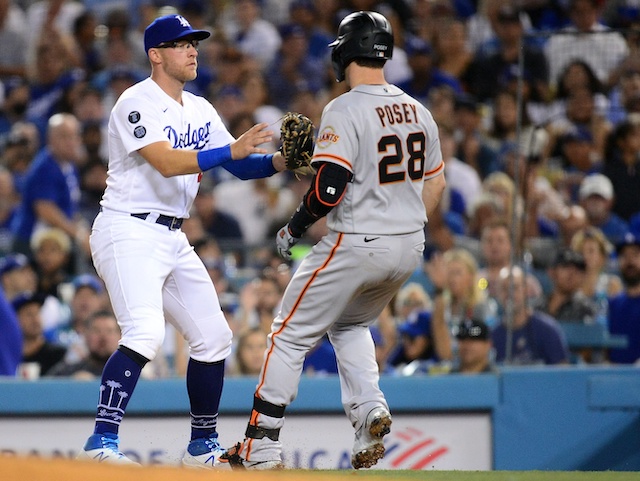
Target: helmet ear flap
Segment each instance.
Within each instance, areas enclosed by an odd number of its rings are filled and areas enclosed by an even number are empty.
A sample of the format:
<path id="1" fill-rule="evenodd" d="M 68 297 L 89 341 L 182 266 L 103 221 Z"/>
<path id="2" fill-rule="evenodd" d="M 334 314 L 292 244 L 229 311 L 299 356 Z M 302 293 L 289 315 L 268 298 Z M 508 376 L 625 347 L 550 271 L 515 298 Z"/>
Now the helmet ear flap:
<path id="1" fill-rule="evenodd" d="M 336 46 L 333 50 L 331 55 L 332 65 L 335 77 L 337 82 L 341 82 L 345 80 L 345 69 L 343 53 L 344 49 L 344 43 Z"/>

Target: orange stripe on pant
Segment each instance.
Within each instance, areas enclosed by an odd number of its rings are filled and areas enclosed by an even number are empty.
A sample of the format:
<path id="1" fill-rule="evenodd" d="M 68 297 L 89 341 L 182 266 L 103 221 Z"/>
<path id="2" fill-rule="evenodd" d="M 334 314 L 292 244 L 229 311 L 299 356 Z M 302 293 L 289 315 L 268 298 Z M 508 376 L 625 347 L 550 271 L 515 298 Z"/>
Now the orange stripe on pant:
<path id="1" fill-rule="evenodd" d="M 309 288 L 318 275 L 330 262 L 334 256 L 336 251 L 340 245 L 344 234 L 340 233 L 325 262 L 317 269 L 312 274 L 297 298 L 289 314 L 283 321 L 281 328 L 271 336 L 271 342 L 272 344 L 268 352 L 265 360 L 263 372 L 255 392 L 255 396 L 260 397 L 260 390 L 264 384 L 266 376 L 266 372 L 268 368 L 269 360 L 275 346 L 276 337 L 284 330 L 292 316 L 293 316 Z M 259 413 L 253 409 L 252 411 L 249 423 L 257 427 Z M 249 438 L 247 444 L 246 460 L 250 461 L 250 455 L 253 439 Z"/>

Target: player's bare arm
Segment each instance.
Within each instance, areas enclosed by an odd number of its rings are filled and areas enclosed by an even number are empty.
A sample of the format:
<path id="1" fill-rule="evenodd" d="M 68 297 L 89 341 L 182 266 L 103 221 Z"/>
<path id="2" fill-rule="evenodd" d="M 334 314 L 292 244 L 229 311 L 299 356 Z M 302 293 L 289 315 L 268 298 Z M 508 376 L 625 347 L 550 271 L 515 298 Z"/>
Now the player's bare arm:
<path id="1" fill-rule="evenodd" d="M 178 175 L 200 173 L 202 169 L 198 161 L 198 151 L 192 150 L 174 149 L 168 141 L 162 141 L 147 145 L 139 150 L 140 155 L 165 177 L 170 177 Z M 273 131 L 265 130 L 268 124 L 261 123 L 255 125 L 230 144 L 231 159 L 236 160 L 244 158 L 252 154 L 266 153 L 266 151 L 258 146 L 272 140 Z M 278 169 L 274 161 L 274 168 Z"/>
<path id="2" fill-rule="evenodd" d="M 444 174 L 442 172 L 441 174 L 425 180 L 422 193 L 422 196 L 428 218 L 430 217 L 437 207 L 441 199 L 444 190 L 446 186 L 446 182 Z"/>

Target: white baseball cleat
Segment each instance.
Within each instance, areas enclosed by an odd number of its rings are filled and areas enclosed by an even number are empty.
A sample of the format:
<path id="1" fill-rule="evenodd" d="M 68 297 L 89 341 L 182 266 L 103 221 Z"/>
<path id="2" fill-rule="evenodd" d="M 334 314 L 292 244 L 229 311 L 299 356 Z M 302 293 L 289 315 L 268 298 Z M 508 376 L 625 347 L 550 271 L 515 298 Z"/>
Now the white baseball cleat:
<path id="1" fill-rule="evenodd" d="M 114 433 L 105 433 L 101 434 L 94 434 L 89 437 L 82 450 L 77 457 L 78 460 L 89 460 L 97 462 L 102 462 L 111 464 L 130 465 L 140 466 L 139 464 L 129 459 L 126 455 L 119 451 L 118 445 L 119 443 L 119 437 Z"/>
<path id="2" fill-rule="evenodd" d="M 207 438 L 200 438 L 190 441 L 182 460 L 182 465 L 189 467 L 209 469 L 218 467 L 221 463 L 220 458 L 227 451 L 218 444 L 218 433 L 213 433 Z"/>
<path id="3" fill-rule="evenodd" d="M 390 413 L 384 407 L 378 407 L 370 411 L 364 424 L 356 434 L 351 459 L 352 465 L 355 469 L 368 468 L 374 465 L 384 457 L 385 450 L 383 442 L 383 437 L 389 433 L 392 421 Z"/>

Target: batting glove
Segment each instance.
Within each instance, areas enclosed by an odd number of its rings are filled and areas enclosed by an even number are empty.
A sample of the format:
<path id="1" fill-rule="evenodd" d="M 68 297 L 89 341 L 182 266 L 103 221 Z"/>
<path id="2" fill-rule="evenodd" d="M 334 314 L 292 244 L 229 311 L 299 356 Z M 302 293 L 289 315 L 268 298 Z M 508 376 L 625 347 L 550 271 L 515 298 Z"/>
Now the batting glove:
<path id="1" fill-rule="evenodd" d="M 290 249 L 299 242 L 300 238 L 292 235 L 289 227 L 289 223 L 279 230 L 276 236 L 276 246 L 279 254 L 283 259 L 287 260 L 291 260 L 291 253 Z"/>

